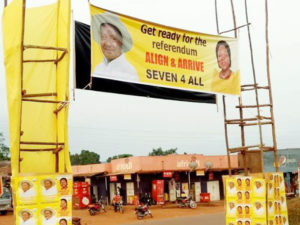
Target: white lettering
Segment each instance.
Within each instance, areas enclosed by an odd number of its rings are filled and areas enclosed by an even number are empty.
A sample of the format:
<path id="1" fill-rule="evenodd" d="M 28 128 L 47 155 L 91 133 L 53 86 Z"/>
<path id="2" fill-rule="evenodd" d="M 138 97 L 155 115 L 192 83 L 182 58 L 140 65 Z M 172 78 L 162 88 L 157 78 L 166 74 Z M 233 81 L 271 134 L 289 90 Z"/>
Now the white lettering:
<path id="1" fill-rule="evenodd" d="M 131 170 L 132 168 L 132 162 L 130 162 L 128 163 L 119 164 L 116 166 L 116 170 L 120 171 L 127 170 Z"/>

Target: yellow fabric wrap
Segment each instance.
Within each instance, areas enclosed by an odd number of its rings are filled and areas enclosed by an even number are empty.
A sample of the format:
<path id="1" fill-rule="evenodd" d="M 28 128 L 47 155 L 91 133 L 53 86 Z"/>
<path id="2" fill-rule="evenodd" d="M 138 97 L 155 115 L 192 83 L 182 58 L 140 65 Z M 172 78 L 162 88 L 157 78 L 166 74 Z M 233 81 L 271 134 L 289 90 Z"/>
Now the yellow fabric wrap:
<path id="1" fill-rule="evenodd" d="M 23 76 L 22 73 L 22 26 L 23 22 L 22 9 L 23 0 L 15 0 L 5 8 L 3 18 L 4 51 L 5 55 L 5 63 L 7 82 L 7 92 L 9 109 L 10 127 L 10 141 L 12 168 L 13 175 L 33 173 L 38 174 L 53 173 L 58 172 L 60 173 L 71 172 L 71 168 L 68 147 L 68 136 L 67 129 L 68 107 L 64 107 L 57 113 L 53 112 L 62 105 L 59 103 L 51 103 L 28 101 L 21 101 L 23 92 L 23 99 L 35 100 L 68 101 L 69 99 L 68 85 L 69 81 L 69 60 L 70 20 L 70 0 L 59 0 L 57 3 L 40 7 L 26 9 L 25 17 L 24 38 L 24 60 L 57 60 L 62 55 L 64 51 L 52 49 L 35 48 L 38 46 L 67 49 L 63 59 L 57 63 L 51 62 L 23 62 Z M 58 171 L 56 171 L 56 159 L 55 155 L 51 149 L 60 147 L 54 144 L 42 145 L 33 144 L 34 142 L 53 143 L 64 143 L 63 148 L 58 154 Z M 53 93 L 52 96 L 27 96 L 25 95 L 45 94 Z M 20 149 L 34 149 L 37 151 L 20 151 Z M 20 142 L 30 142 L 32 144 L 20 144 Z M 39 151 L 42 149 L 47 149 L 50 151 Z M 21 131 L 23 133 L 20 138 Z M 19 157 L 21 160 L 19 164 Z"/>

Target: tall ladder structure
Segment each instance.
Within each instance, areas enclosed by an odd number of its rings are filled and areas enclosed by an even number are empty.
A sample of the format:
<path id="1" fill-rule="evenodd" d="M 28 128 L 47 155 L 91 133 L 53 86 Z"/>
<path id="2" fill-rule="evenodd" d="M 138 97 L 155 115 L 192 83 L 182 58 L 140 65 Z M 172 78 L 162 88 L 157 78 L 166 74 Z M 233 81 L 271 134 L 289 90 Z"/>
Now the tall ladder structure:
<path id="1" fill-rule="evenodd" d="M 60 95 L 57 90 L 54 92 L 49 93 L 45 92 L 41 93 L 34 93 L 30 90 L 24 88 L 24 65 L 30 63 L 51 63 L 53 67 L 57 70 L 57 67 L 60 62 L 68 52 L 67 48 L 62 48 L 49 46 L 28 45 L 24 44 L 25 22 L 26 8 L 26 0 L 23 0 L 23 13 L 22 36 L 22 41 L 21 46 L 22 50 L 21 57 L 22 62 L 21 71 L 21 109 L 20 118 L 21 116 L 20 124 L 19 159 L 19 173 L 22 172 L 22 161 L 21 152 L 28 152 L 32 153 L 43 152 L 52 152 L 55 157 L 55 173 L 59 172 L 59 152 L 63 150 L 65 146 L 65 142 L 60 142 L 58 139 L 59 128 L 56 129 L 56 140 L 50 142 L 46 140 L 41 142 L 24 140 L 23 136 L 26 131 L 22 126 L 22 120 L 23 116 L 22 109 L 27 102 L 31 102 L 37 104 L 52 104 L 54 109 L 52 113 L 56 115 L 55 116 L 56 124 L 58 124 L 58 115 L 60 111 L 68 105 L 69 101 L 68 96 Z M 41 50 L 45 51 L 54 52 L 55 57 L 50 57 L 46 59 L 25 59 L 24 52 L 31 49 Z M 59 4 L 60 0 L 58 0 L 58 4 L 57 13 L 59 9 Z M 7 6 L 7 1 L 5 1 L 4 5 Z"/>
<path id="2" fill-rule="evenodd" d="M 247 160 L 247 153 L 256 151 L 260 153 L 260 172 L 263 172 L 264 166 L 263 156 L 264 152 L 272 151 L 274 153 L 275 167 L 276 172 L 278 172 L 277 147 L 275 131 L 275 127 L 273 109 L 273 104 L 271 84 L 270 78 L 269 57 L 268 23 L 268 0 L 265 0 L 265 4 L 266 26 L 265 30 L 266 42 L 266 52 L 267 84 L 266 86 L 262 86 L 257 83 L 254 62 L 251 35 L 249 25 L 250 25 L 248 17 L 247 0 L 244 1 L 246 21 L 246 25 L 237 27 L 233 0 L 230 0 L 234 28 L 228 31 L 220 32 L 219 27 L 217 4 L 217 0 L 215 0 L 215 10 L 217 30 L 218 34 L 234 31 L 234 37 L 237 38 L 237 30 L 243 27 L 247 26 L 247 30 L 251 61 L 253 83 L 249 84 L 241 84 L 241 94 L 238 98 L 238 104 L 235 108 L 239 110 L 239 118 L 234 119 L 230 119 L 227 117 L 226 98 L 223 94 L 223 108 L 224 118 L 225 138 L 228 160 L 229 175 L 232 175 L 230 156 L 232 154 L 240 153 L 242 156 L 245 176 L 247 176 L 249 172 L 249 164 Z M 241 146 L 233 148 L 229 146 L 229 138 L 228 127 L 230 126 L 239 126 L 241 135 Z M 246 145 L 246 137 L 245 139 L 246 127 L 255 126 L 258 128 L 259 138 L 259 142 L 255 145 Z M 263 138 L 262 126 L 272 126 L 272 146 L 265 146 Z M 254 92 L 256 104 L 251 105 L 243 101 L 243 97 L 246 92 Z M 261 90 L 264 90 L 268 95 L 269 104 L 261 104 L 260 101 L 262 95 Z M 250 109 L 256 109 L 256 117 L 244 117 L 245 112 Z M 262 115 L 260 111 L 263 108 L 268 108 L 270 112 L 269 116 Z"/>

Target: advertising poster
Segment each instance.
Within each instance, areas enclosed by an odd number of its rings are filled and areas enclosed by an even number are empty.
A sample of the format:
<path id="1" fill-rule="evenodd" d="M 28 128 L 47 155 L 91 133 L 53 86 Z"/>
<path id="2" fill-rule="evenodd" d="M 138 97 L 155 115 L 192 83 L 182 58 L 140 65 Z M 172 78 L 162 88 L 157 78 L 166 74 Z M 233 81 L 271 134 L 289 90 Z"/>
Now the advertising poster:
<path id="1" fill-rule="evenodd" d="M 37 202 L 38 196 L 38 190 L 39 186 L 38 184 L 38 180 L 36 176 L 27 176 L 25 177 L 17 177 L 13 178 L 13 186 L 16 187 L 12 189 L 15 190 L 16 190 L 17 201 L 17 205 L 23 205 L 34 204 Z"/>
<path id="2" fill-rule="evenodd" d="M 269 173 L 265 176 L 267 177 L 268 205 L 267 210 L 268 208 L 268 218 L 269 224 L 280 225 L 288 225 L 288 216 L 286 198 L 285 193 L 285 189 L 283 173 Z"/>
<path id="3" fill-rule="evenodd" d="M 13 190 L 16 190 L 16 198 L 15 200 L 17 204 L 16 225 L 62 225 L 71 225 L 72 211 L 72 174 L 55 174 L 53 175 L 45 175 L 12 177 Z"/>
<path id="4" fill-rule="evenodd" d="M 240 75 L 238 61 L 238 43 L 237 39 L 228 37 L 205 34 L 173 28 L 137 19 L 111 12 L 91 5 L 90 7 L 91 17 L 91 83 L 94 78 L 102 78 L 133 83 L 195 91 L 213 93 L 220 93 L 236 95 L 240 95 Z"/>
<path id="5" fill-rule="evenodd" d="M 238 224 L 243 225 L 250 225 L 255 224 L 266 225 L 266 190 L 265 186 L 266 184 L 265 179 L 248 176 L 234 176 L 225 178 L 226 204 L 226 225 L 234 225 Z"/>
<path id="6" fill-rule="evenodd" d="M 61 175 L 57 175 L 56 177 L 56 181 L 58 185 L 57 184 L 58 190 L 58 194 L 61 196 L 67 196 L 72 195 L 73 180 L 72 175 L 68 174 L 65 174 Z"/>
<path id="7" fill-rule="evenodd" d="M 17 207 L 16 210 L 16 214 L 15 212 L 16 218 L 16 225 L 38 225 L 39 220 L 38 215 L 38 210 L 36 206 L 28 206 L 24 207 Z"/>
<path id="8" fill-rule="evenodd" d="M 57 215 L 58 209 L 58 205 L 56 204 L 42 204 L 44 205 L 40 205 L 39 210 L 39 224 L 44 225 L 56 225 L 58 218 L 57 220 L 58 213 Z"/>

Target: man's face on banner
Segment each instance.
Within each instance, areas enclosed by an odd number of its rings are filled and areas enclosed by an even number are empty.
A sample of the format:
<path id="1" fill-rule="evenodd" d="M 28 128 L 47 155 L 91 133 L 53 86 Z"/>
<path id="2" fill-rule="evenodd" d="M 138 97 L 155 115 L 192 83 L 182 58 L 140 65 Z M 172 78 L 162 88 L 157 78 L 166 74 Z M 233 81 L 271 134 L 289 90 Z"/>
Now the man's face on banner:
<path id="1" fill-rule="evenodd" d="M 25 211 L 26 212 L 22 212 L 21 214 L 23 221 L 27 221 L 30 217 L 30 214 L 29 213 Z"/>
<path id="2" fill-rule="evenodd" d="M 116 28 L 109 24 L 102 24 L 101 27 L 100 31 L 101 39 L 101 48 L 103 53 L 105 57 L 108 61 L 111 61 L 118 57 L 122 54 L 122 37 L 121 35 Z"/>
<path id="3" fill-rule="evenodd" d="M 30 184 L 27 182 L 23 182 L 21 185 L 21 187 L 23 191 L 24 192 L 25 192 L 30 189 Z"/>
<path id="4" fill-rule="evenodd" d="M 218 50 L 218 63 L 220 68 L 225 71 L 226 70 L 230 68 L 230 60 L 228 52 L 225 46 L 223 45 L 221 45 Z"/>

